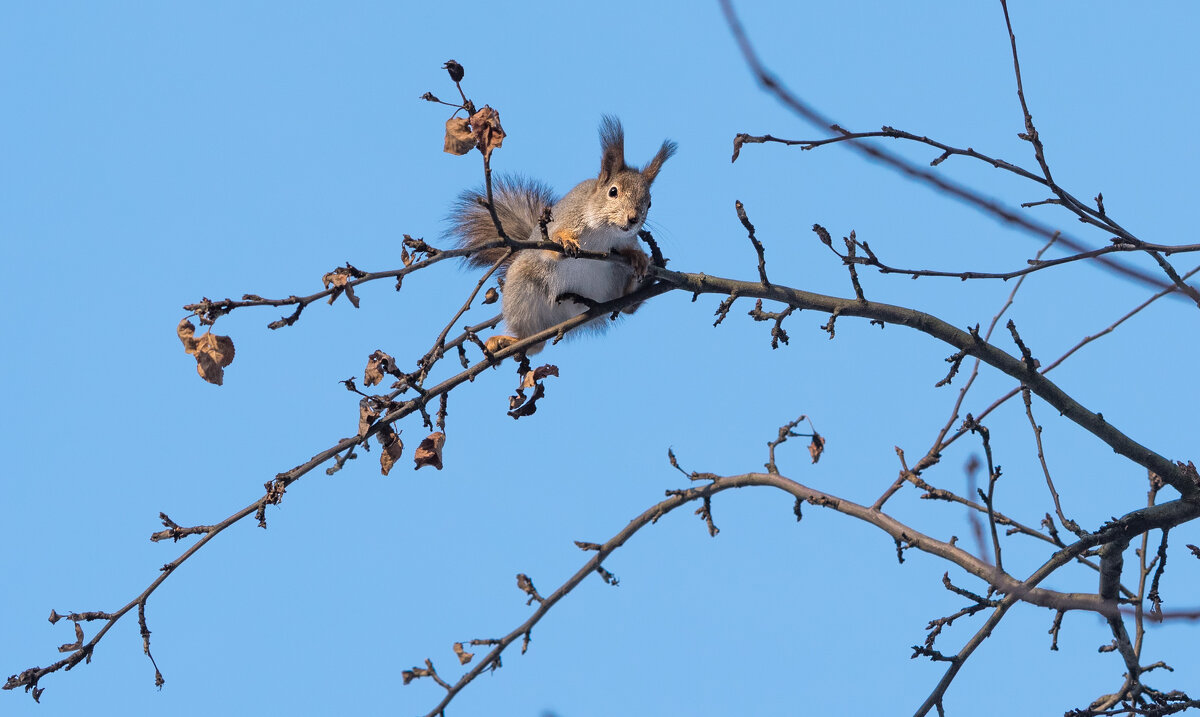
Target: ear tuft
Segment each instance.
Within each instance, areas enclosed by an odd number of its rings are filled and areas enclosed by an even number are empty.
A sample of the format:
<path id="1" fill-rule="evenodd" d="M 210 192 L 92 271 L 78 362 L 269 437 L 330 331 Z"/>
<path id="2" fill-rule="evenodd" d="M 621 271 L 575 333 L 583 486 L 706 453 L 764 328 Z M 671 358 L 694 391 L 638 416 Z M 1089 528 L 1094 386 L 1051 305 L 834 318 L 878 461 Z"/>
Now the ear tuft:
<path id="1" fill-rule="evenodd" d="M 652 184 L 663 164 L 668 158 L 674 155 L 677 149 L 676 143 L 666 139 L 661 146 L 658 152 L 646 166 L 642 169 L 642 174 L 647 184 Z"/>
<path id="2" fill-rule="evenodd" d="M 602 152 L 601 166 L 599 180 L 601 184 L 605 184 L 617 173 L 626 168 L 624 157 L 624 135 L 622 126 L 619 119 L 610 115 L 604 115 L 600 127 L 600 136 Z"/>

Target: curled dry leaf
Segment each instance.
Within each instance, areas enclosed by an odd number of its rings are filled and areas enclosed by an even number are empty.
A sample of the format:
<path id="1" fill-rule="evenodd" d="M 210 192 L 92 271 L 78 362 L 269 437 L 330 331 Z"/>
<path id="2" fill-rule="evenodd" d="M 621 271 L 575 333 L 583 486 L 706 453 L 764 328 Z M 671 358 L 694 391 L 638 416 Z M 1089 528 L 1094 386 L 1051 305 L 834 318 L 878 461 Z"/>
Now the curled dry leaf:
<path id="1" fill-rule="evenodd" d="M 470 124 L 477 146 L 487 159 L 489 158 L 493 150 L 502 146 L 503 141 L 506 135 L 500 124 L 498 111 L 486 105 L 471 116 Z"/>
<path id="2" fill-rule="evenodd" d="M 366 435 L 371 426 L 380 415 L 380 407 L 369 397 L 364 397 L 360 402 L 360 419 L 358 433 L 360 438 Z"/>
<path id="3" fill-rule="evenodd" d="M 77 621 L 74 624 L 76 639 L 75 643 L 66 644 L 62 645 L 58 648 L 60 652 L 72 652 L 81 648 L 84 640 L 84 634 L 81 626 Z"/>
<path id="4" fill-rule="evenodd" d="M 514 407 L 506 414 L 516 419 L 531 415 L 536 412 L 537 408 L 536 403 L 545 395 L 545 388 L 543 383 L 536 383 L 533 393 L 526 401 L 520 402 L 524 395 L 521 391 L 518 391 L 518 395 L 510 398 L 510 405 Z"/>
<path id="5" fill-rule="evenodd" d="M 445 434 L 441 432 L 434 432 L 422 440 L 415 453 L 414 458 L 415 463 L 414 471 L 426 465 L 430 465 L 438 470 L 442 470 L 442 452 L 445 441 Z"/>
<path id="6" fill-rule="evenodd" d="M 445 123 L 444 152 L 456 155 L 466 155 L 471 149 L 478 148 L 488 160 L 493 150 L 501 146 L 506 135 L 500 123 L 498 112 L 489 106 L 485 106 L 472 114 L 469 119 L 453 117 Z"/>
<path id="7" fill-rule="evenodd" d="M 471 151 L 476 145 L 475 137 L 472 133 L 467 118 L 454 117 L 446 121 L 444 143 L 444 152 L 456 155 L 464 155 Z"/>
<path id="8" fill-rule="evenodd" d="M 348 264 L 344 267 L 340 267 L 322 276 L 322 281 L 325 288 L 334 287 L 335 291 L 330 295 L 328 303 L 332 304 L 341 293 L 345 294 L 355 308 L 359 308 L 360 302 L 354 292 L 353 287 L 348 281 L 363 277 L 365 273 Z"/>
<path id="9" fill-rule="evenodd" d="M 825 444 L 825 439 L 814 431 L 809 447 L 810 456 L 813 464 L 816 464 L 819 460 L 824 450 Z"/>
<path id="10" fill-rule="evenodd" d="M 474 653 L 466 651 L 460 641 L 453 644 L 453 650 L 460 662 L 460 665 L 466 665 L 473 659 Z"/>
<path id="11" fill-rule="evenodd" d="M 322 276 L 322 281 L 325 288 L 329 288 L 331 285 L 338 288 L 345 287 L 349 277 L 345 274 L 336 270 L 333 272 L 327 273 Z"/>
<path id="12" fill-rule="evenodd" d="M 369 357 L 363 376 L 365 386 L 373 386 L 378 384 L 382 381 L 385 374 L 391 374 L 397 371 L 394 359 L 388 354 L 380 350 L 376 350 Z"/>
<path id="13" fill-rule="evenodd" d="M 198 338 L 194 337 L 195 327 L 189 320 L 183 319 L 177 327 L 177 333 L 187 353 L 196 357 L 198 374 L 207 382 L 219 385 L 223 384 L 223 369 L 233 362 L 235 351 L 231 337 L 212 334 L 210 330 Z"/>
<path id="14" fill-rule="evenodd" d="M 497 291 L 494 287 L 489 287 L 485 293 L 485 296 L 483 302 L 484 305 L 495 303 L 499 299 L 499 295 Z"/>
<path id="15" fill-rule="evenodd" d="M 543 379 L 548 376 L 553 376 L 557 377 L 559 373 L 557 366 L 548 364 L 539 367 L 526 373 L 522 382 L 521 388 L 530 388 Z"/>
<path id="16" fill-rule="evenodd" d="M 402 454 L 403 443 L 398 434 L 389 426 L 385 426 L 376 436 L 382 449 L 380 455 L 381 473 L 386 476 Z"/>

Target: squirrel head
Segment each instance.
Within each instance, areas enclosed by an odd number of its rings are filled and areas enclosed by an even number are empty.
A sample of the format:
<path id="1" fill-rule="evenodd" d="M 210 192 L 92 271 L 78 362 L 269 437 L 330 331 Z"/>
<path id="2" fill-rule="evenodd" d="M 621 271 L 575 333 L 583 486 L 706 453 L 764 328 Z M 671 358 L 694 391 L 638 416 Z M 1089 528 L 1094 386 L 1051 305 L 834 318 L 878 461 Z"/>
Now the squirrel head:
<path id="1" fill-rule="evenodd" d="M 665 161 L 676 152 L 676 143 L 665 139 L 656 155 L 641 169 L 631 168 L 626 165 L 624 155 L 624 134 L 620 120 L 611 116 L 603 116 L 600 128 L 602 154 L 600 171 L 593 190 L 593 198 L 589 205 L 588 225 L 597 226 L 617 226 L 621 231 L 633 234 L 641 228 L 651 204 L 650 188 Z"/>

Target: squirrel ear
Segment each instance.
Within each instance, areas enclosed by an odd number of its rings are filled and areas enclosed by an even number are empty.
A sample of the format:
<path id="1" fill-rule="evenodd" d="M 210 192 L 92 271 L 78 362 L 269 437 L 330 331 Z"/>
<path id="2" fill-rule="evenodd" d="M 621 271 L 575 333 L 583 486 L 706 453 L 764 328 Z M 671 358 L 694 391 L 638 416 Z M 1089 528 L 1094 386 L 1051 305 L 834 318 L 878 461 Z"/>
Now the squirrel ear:
<path id="1" fill-rule="evenodd" d="M 605 184 L 617 173 L 626 168 L 624 157 L 624 138 L 622 125 L 616 117 L 606 114 L 602 119 L 600 127 L 600 136 L 602 151 L 602 156 L 599 180 L 601 184 Z"/>
<path id="2" fill-rule="evenodd" d="M 665 140 L 657 153 L 641 172 L 647 184 L 652 184 L 660 170 L 664 162 L 676 152 L 677 144 L 669 140 Z"/>

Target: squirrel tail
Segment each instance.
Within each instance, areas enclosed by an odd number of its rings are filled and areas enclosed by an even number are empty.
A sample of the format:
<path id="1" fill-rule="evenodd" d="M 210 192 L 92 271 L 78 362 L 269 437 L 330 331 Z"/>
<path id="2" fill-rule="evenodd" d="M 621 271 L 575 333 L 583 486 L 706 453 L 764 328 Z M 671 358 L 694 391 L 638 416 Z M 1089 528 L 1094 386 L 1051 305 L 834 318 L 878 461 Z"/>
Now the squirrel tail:
<path id="1" fill-rule="evenodd" d="M 511 239 L 524 241 L 531 238 L 545 209 L 552 206 L 556 200 L 551 189 L 543 183 L 523 177 L 498 177 L 493 180 L 493 195 L 496 212 L 505 233 Z M 449 219 L 451 226 L 447 233 L 462 248 L 473 248 L 498 239 L 499 235 L 491 215 L 486 206 L 486 191 L 482 189 L 464 191 L 457 199 Z M 502 258 L 507 251 L 503 246 L 477 251 L 465 259 L 472 266 L 488 267 Z"/>

